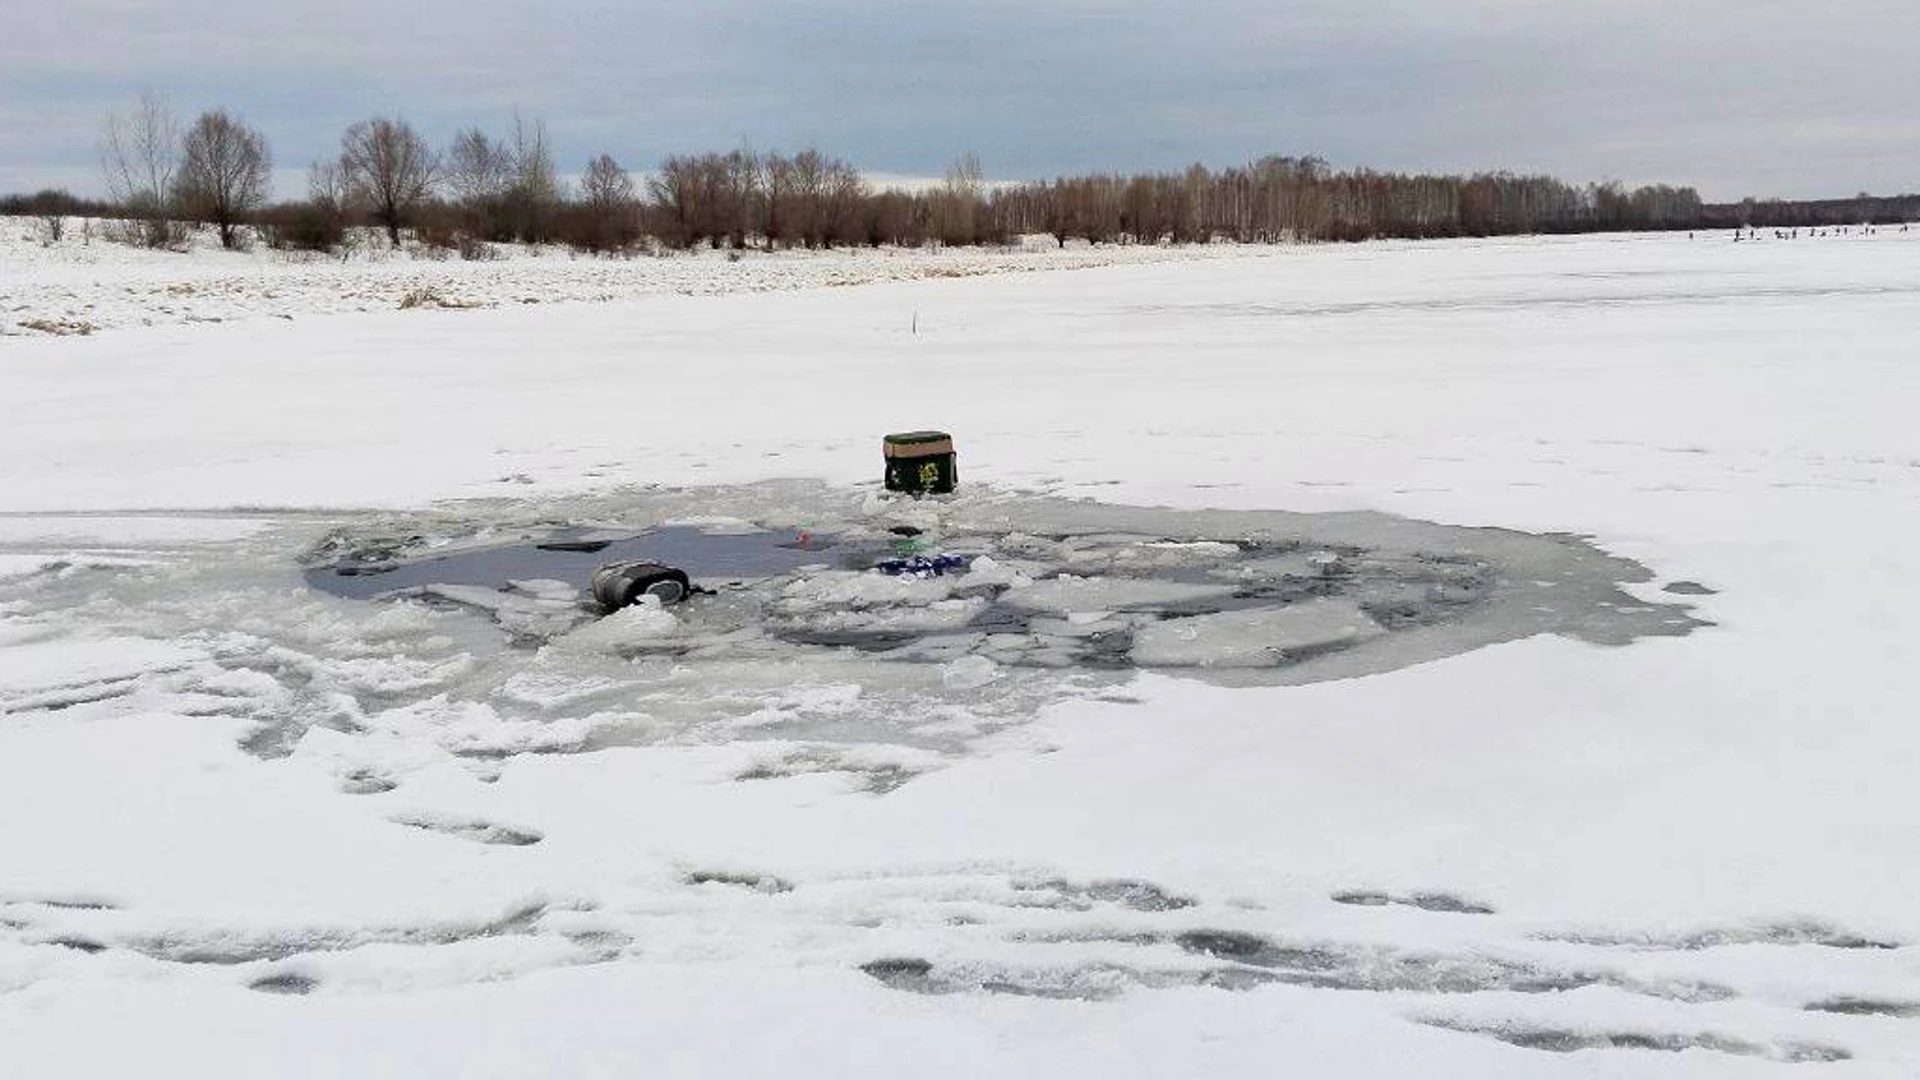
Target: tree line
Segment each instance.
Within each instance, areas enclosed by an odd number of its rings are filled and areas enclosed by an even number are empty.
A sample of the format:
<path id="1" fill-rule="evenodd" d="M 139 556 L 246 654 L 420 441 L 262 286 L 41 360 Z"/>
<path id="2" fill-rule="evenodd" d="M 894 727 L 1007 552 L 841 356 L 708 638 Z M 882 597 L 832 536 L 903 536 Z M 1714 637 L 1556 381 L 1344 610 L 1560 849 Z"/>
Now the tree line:
<path id="1" fill-rule="evenodd" d="M 1828 228 L 1840 226 L 1901 224 L 1920 220 L 1920 193 L 1882 198 L 1863 193 L 1851 198 L 1812 200 L 1746 199 L 1736 203 L 1710 204 L 1702 209 L 1701 226 L 1707 228 Z"/>
<path id="2" fill-rule="evenodd" d="M 406 236 L 473 257 L 489 257 L 496 242 L 562 243 L 591 252 L 629 251 L 644 243 L 670 248 L 998 245 L 1021 235 L 1048 234 L 1058 243 L 1273 243 L 1838 223 L 1847 220 L 1905 220 L 1920 212 L 1920 197 L 1707 205 L 1690 187 L 1568 183 L 1554 177 L 1497 172 L 1463 175 L 1334 169 L 1319 158 L 1274 156 L 1216 171 L 1197 164 L 1179 172 L 1081 175 L 1025 184 L 988 184 L 977 157 L 963 154 L 938 182 L 915 191 L 875 189 L 850 162 L 810 148 L 791 154 L 747 150 L 669 155 L 639 182 L 608 153 L 587 160 L 571 184 L 562 178 L 544 123 L 515 114 L 503 135 L 471 126 L 437 149 L 402 117 L 376 117 L 349 126 L 336 153 L 309 166 L 306 199 L 273 202 L 270 148 L 263 133 L 224 109 L 210 109 L 182 127 L 162 102 L 148 97 L 133 111 L 108 117 L 100 143 L 106 201 L 87 202 L 55 191 L 0 199 L 0 213 L 36 213 L 56 223 L 62 214 L 87 213 L 114 219 L 113 239 L 155 247 L 178 246 L 189 222 L 212 226 L 227 248 L 260 239 L 277 247 L 333 250 L 355 225 L 376 229 L 396 248 Z"/>
<path id="3" fill-rule="evenodd" d="M 1214 171 L 1197 164 L 1180 173 L 1073 177 L 996 192 L 991 208 L 1011 232 L 1052 234 L 1060 244 L 1075 237 L 1099 243 L 1124 238 L 1203 242 L 1220 238 L 1246 243 L 1337 241 L 1686 228 L 1698 222 L 1702 204 L 1693 188 L 1652 185 L 1629 190 L 1613 183 L 1576 186 L 1548 176 L 1520 176 L 1502 172 L 1470 175 L 1406 174 L 1365 169 L 1337 171 L 1320 159 L 1268 156 L 1250 164 Z"/>

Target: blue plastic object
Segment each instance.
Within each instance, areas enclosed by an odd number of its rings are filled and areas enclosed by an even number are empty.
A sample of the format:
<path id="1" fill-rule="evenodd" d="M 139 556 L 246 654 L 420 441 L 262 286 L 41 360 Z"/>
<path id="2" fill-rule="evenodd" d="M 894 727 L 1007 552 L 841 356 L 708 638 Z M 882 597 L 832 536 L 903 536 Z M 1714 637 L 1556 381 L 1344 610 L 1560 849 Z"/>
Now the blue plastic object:
<path id="1" fill-rule="evenodd" d="M 879 563 L 876 567 L 879 571 L 896 576 L 921 578 L 941 576 L 963 570 L 970 564 L 971 556 L 943 553 L 931 556 L 915 556 L 908 558 L 887 560 Z"/>

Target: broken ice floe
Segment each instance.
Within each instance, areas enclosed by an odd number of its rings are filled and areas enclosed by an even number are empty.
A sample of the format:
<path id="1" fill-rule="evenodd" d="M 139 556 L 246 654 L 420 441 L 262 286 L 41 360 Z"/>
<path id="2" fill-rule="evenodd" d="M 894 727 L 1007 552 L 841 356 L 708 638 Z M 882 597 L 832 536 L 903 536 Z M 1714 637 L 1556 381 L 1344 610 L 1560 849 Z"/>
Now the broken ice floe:
<path id="1" fill-rule="evenodd" d="M 170 555 L 164 566 L 0 580 L 12 633 L 57 638 L 61 655 L 81 656 L 85 640 L 153 643 L 170 651 L 132 670 L 76 668 L 68 678 L 0 676 L 0 711 L 103 710 L 154 692 L 192 712 L 250 721 L 240 745 L 261 757 L 324 752 L 342 790 L 377 795 L 408 787 L 407 769 L 452 757 L 476 772 L 518 754 L 567 754 L 629 744 L 767 742 L 795 747 L 797 766 L 727 767 L 753 776 L 840 770 L 846 747 L 884 749 L 878 772 L 846 769 L 852 787 L 883 793 L 979 740 L 1032 719 L 1046 703 L 1076 696 L 1109 699 L 1133 670 L 1152 669 L 1238 684 L 1286 685 L 1372 674 L 1545 632 L 1611 646 L 1700 627 L 1687 601 L 1645 603 L 1622 590 L 1652 575 L 1577 538 L 1436 525 L 1379 515 L 1158 510 L 973 491 L 949 500 L 906 502 L 807 482 L 631 493 L 553 501 L 456 503 L 410 514 L 290 515 L 273 528 Z M 681 565 L 707 593 L 671 607 L 646 602 L 601 619 L 583 589 L 599 562 L 642 556 Z M 943 575 L 886 573 L 907 552 L 964 555 Z"/>
<path id="2" fill-rule="evenodd" d="M 854 650 L 889 660 L 943 664 L 951 690 L 991 683 L 990 665 L 1041 668 L 1160 668 L 1296 683 L 1376 672 L 1545 631 L 1609 645 L 1698 627 L 1684 604 L 1645 604 L 1619 588 L 1651 577 L 1643 568 L 1570 537 L 1435 525 L 1380 515 L 1160 510 L 992 495 L 912 507 L 816 488 L 787 488 L 779 498 L 767 489 L 658 493 L 596 515 L 594 526 L 535 525 L 507 536 L 475 528 L 470 538 L 435 536 L 433 525 L 338 531 L 320 548 L 307 580 L 322 590 L 360 598 L 405 596 L 464 607 L 488 616 L 524 647 L 592 648 L 633 656 L 794 658 L 822 649 Z M 640 557 L 681 566 L 711 593 L 688 604 L 596 622 L 579 586 L 599 562 Z M 932 550 L 952 556 L 940 574 L 907 572 Z M 694 501 L 711 502 L 701 525 L 677 524 Z"/>

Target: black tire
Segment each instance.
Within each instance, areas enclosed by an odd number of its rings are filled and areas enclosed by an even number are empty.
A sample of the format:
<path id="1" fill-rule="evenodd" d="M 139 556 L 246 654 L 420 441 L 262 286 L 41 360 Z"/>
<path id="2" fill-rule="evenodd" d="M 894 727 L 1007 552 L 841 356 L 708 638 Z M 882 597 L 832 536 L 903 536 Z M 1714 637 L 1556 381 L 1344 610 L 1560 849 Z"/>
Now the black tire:
<path id="1" fill-rule="evenodd" d="M 632 582 L 626 591 L 625 605 L 629 606 L 640 601 L 644 596 L 651 595 L 657 597 L 663 605 L 682 602 L 690 592 L 690 583 L 686 574 L 678 570 L 671 570 Z"/>
<path id="2" fill-rule="evenodd" d="M 593 580 L 593 594 L 604 614 L 639 602 L 643 596 L 654 595 L 664 605 L 682 602 L 692 591 L 690 579 L 684 571 L 657 563 L 636 562 L 610 564 L 597 570 Z"/>

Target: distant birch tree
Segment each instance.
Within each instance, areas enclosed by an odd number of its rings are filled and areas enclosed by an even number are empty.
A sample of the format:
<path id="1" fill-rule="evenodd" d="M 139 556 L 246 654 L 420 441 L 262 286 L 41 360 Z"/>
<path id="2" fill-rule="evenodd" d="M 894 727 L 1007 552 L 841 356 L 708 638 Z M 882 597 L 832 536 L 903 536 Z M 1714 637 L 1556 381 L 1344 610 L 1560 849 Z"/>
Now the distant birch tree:
<path id="1" fill-rule="evenodd" d="M 564 197 L 544 121 L 537 118 L 529 122 L 515 109 L 513 131 L 508 150 L 512 174 L 507 195 L 507 204 L 515 237 L 523 242 L 536 243 L 548 240 L 554 213 Z"/>
<path id="2" fill-rule="evenodd" d="M 180 153 L 180 128 L 170 108 L 157 95 L 145 94 L 131 112 L 107 116 L 100 147 L 103 183 L 110 200 L 130 217 L 109 234 L 123 242 L 157 248 L 173 246 L 184 240 L 184 233 L 170 221 L 171 201 Z"/>

